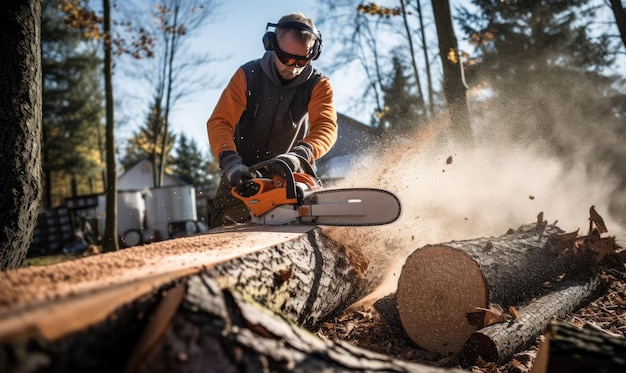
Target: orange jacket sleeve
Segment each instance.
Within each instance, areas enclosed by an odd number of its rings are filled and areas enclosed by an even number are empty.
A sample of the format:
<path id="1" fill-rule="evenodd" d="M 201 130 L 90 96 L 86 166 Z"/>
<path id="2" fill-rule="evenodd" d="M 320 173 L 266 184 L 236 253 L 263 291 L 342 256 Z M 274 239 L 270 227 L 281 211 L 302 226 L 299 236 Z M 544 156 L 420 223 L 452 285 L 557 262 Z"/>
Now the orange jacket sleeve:
<path id="1" fill-rule="evenodd" d="M 237 152 L 236 146 L 233 139 L 235 128 L 240 118 L 246 107 L 247 100 L 246 93 L 247 86 L 245 74 L 242 68 L 239 68 L 231 79 L 227 86 L 222 93 L 214 110 L 207 122 L 207 129 L 210 147 L 212 152 L 216 159 L 219 159 L 219 155 L 222 151 L 229 150 Z"/>
<path id="2" fill-rule="evenodd" d="M 315 86 L 311 94 L 311 98 L 308 106 L 308 110 L 310 126 L 309 133 L 300 141 L 308 144 L 312 147 L 315 159 L 318 159 L 327 153 L 336 142 L 338 129 L 336 111 L 333 99 L 333 92 L 331 84 L 328 78 L 322 78 Z"/>

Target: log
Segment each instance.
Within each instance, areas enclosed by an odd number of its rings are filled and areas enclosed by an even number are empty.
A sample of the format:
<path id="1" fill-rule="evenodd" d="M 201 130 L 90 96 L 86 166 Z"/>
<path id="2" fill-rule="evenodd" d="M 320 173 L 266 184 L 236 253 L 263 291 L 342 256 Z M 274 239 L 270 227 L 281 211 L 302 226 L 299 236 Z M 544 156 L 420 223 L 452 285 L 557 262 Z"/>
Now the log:
<path id="1" fill-rule="evenodd" d="M 258 301 L 277 311 L 282 308 L 285 314 L 308 325 L 313 325 L 362 294 L 365 284 L 364 274 L 368 266 L 367 258 L 358 252 L 349 250 L 324 236 L 320 228 L 291 226 L 276 227 L 238 226 L 214 231 L 209 234 L 175 239 L 44 267 L 28 267 L 0 273 L 0 296 L 0 342 L 35 337 L 55 340 L 104 321 L 115 309 L 176 279 L 199 272 L 204 268 L 216 268 L 225 287 L 235 284 L 243 291 L 247 291 Z"/>
<path id="2" fill-rule="evenodd" d="M 555 243 L 563 243 L 557 237 L 564 232 L 560 229 L 540 220 L 536 224 L 526 225 L 499 237 L 457 241 L 425 246 L 415 251 L 407 258 L 399 277 L 396 297 L 399 316 L 407 335 L 417 344 L 426 350 L 446 354 L 460 352 L 468 338 L 477 328 L 468 321 L 466 314 L 477 308 L 486 308 L 491 304 L 498 304 L 505 309 L 527 301 L 540 292 L 544 282 L 551 280 L 563 273 L 574 273 L 590 266 L 587 257 L 573 255 L 572 250 L 550 250 Z"/>
<path id="3" fill-rule="evenodd" d="M 123 364 L 132 352 L 134 358 L 127 364 L 130 370 L 139 365 L 164 332 L 161 324 L 169 322 L 180 291 L 180 284 L 189 276 L 208 270 L 222 287 L 228 287 L 260 303 L 294 323 L 314 327 L 322 320 L 339 311 L 361 295 L 366 285 L 363 275 L 367 269 L 367 259 L 358 252 L 352 251 L 327 238 L 318 227 L 266 227 L 238 226 L 201 235 L 170 240 L 45 267 L 31 267 L 0 273 L 0 283 L 9 285 L 0 287 L 0 371 L 21 371 L 34 364 L 51 371 L 121 371 L 120 360 Z M 2 359 L 6 356 L 20 356 L 6 370 Z M 152 318 L 157 320 L 154 326 L 148 326 Z M 141 333 L 143 329 L 151 330 L 152 334 Z"/>
<path id="4" fill-rule="evenodd" d="M 152 373 L 201 371 L 206 372 L 236 372 L 240 371 L 257 372 L 265 371 L 280 372 L 407 372 L 424 373 L 463 372 L 458 369 L 447 369 L 406 362 L 353 346 L 347 343 L 324 340 L 255 302 L 249 297 L 233 289 L 222 289 L 217 280 L 209 272 L 190 277 L 186 296 L 163 340 L 139 371 Z"/>
<path id="5" fill-rule="evenodd" d="M 626 339 L 613 336 L 596 328 L 579 328 L 564 322 L 553 322 L 546 328 L 545 339 L 540 343 L 538 353 L 531 372 L 536 373 L 577 372 L 595 372 L 618 373 L 626 371 Z"/>
<path id="6" fill-rule="evenodd" d="M 461 359 L 469 365 L 477 363 L 480 357 L 483 361 L 502 364 L 510 360 L 514 354 L 530 347 L 545 330 L 552 319 L 562 319 L 578 310 L 583 305 L 606 291 L 608 285 L 598 274 L 585 281 L 577 280 L 566 281 L 559 285 L 558 289 L 552 289 L 546 294 L 533 300 L 528 304 L 519 308 L 517 318 L 507 322 L 497 323 L 485 327 L 471 334 L 461 351 Z"/>
<path id="7" fill-rule="evenodd" d="M 249 296 L 266 307 L 309 329 L 316 329 L 324 319 L 328 319 L 349 306 L 364 295 L 369 284 L 365 277 L 369 261 L 360 251 L 351 250 L 325 236 L 319 228 L 308 232 L 299 240 L 273 246 L 271 249 L 260 251 L 253 254 L 231 260 L 215 267 L 211 272 L 215 274 L 221 287 L 234 289 Z"/>

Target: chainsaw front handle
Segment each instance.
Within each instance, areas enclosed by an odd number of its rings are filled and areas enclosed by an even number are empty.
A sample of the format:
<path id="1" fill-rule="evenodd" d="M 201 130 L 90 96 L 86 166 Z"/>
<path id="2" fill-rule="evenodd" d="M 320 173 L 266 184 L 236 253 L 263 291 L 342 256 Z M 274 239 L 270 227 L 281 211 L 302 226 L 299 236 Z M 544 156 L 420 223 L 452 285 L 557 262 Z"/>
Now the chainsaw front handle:
<path id="1" fill-rule="evenodd" d="M 272 159 L 260 162 L 250 167 L 250 171 L 253 173 L 261 169 L 265 168 L 269 166 L 279 166 L 284 172 L 285 176 L 286 196 L 289 200 L 297 197 L 295 180 L 293 172 L 287 163 L 279 159 Z"/>

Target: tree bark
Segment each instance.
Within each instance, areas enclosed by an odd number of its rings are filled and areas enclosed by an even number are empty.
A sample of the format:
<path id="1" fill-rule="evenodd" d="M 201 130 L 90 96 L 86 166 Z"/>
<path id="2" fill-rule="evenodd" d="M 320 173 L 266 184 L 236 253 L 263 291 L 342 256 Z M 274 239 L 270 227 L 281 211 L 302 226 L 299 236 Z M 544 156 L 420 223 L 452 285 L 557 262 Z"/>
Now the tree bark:
<path id="1" fill-rule="evenodd" d="M 34 332 L 46 338 L 55 339 L 102 321 L 109 311 L 127 302 L 141 292 L 185 275 L 199 272 L 203 268 L 210 268 L 222 286 L 235 288 L 295 322 L 313 328 L 324 318 L 354 302 L 365 291 L 368 260 L 360 252 L 352 251 L 325 236 L 319 227 L 265 227 L 245 226 L 225 228 L 214 233 L 164 241 L 120 251 L 44 267 L 31 267 L 0 273 L 0 296 L 0 342 L 8 335 L 32 336 Z M 99 268 L 107 268 L 105 274 Z"/>
<path id="2" fill-rule="evenodd" d="M 104 19 L 103 22 L 104 40 L 103 44 L 104 48 L 104 63 L 103 70 L 105 86 L 106 124 L 106 133 L 105 137 L 106 145 L 106 207 L 105 228 L 103 246 L 105 251 L 115 251 L 119 250 L 119 245 L 117 227 L 117 173 L 115 135 L 114 102 L 112 79 L 113 70 L 110 4 L 110 0 L 103 0 Z"/>
<path id="3" fill-rule="evenodd" d="M 411 339 L 426 350 L 445 353 L 460 351 L 467 339 L 477 328 L 468 322 L 467 313 L 477 308 L 486 308 L 491 304 L 498 304 L 504 309 L 515 306 L 536 296 L 540 291 L 544 282 L 549 281 L 564 273 L 572 274 L 589 267 L 589 263 L 568 251 L 558 254 L 550 250 L 557 234 L 564 232 L 557 227 L 539 221 L 537 224 L 523 226 L 498 238 L 484 238 L 426 246 L 413 252 L 406 260 L 398 282 L 397 301 L 399 316 L 405 330 Z"/>
<path id="4" fill-rule="evenodd" d="M 548 327 L 545 334 L 545 338 L 540 344 L 538 353 L 533 366 L 532 373 L 561 372 L 595 372 L 618 373 L 626 371 L 626 339 L 614 337 L 602 331 L 591 328 L 578 328 L 570 324 L 562 322 L 553 322 Z"/>
<path id="5" fill-rule="evenodd" d="M 431 1 L 433 9 L 439 44 L 439 50 L 443 71 L 443 90 L 447 105 L 450 120 L 453 131 L 452 137 L 462 143 L 471 144 L 473 140 L 466 94 L 466 89 L 464 85 L 461 72 L 462 66 L 459 56 L 457 40 L 455 34 L 453 26 L 450 5 L 448 0 Z"/>
<path id="6" fill-rule="evenodd" d="M 189 279 L 186 296 L 161 344 L 141 367 L 141 372 L 184 372 L 193 371 L 216 372 L 262 371 L 283 372 L 414 372 L 418 373 L 461 372 L 457 369 L 438 368 L 396 360 L 390 357 L 353 346 L 347 343 L 326 341 L 280 317 L 232 289 L 220 290 L 220 285 L 206 273 Z"/>
<path id="7" fill-rule="evenodd" d="M 215 273 L 222 287 L 234 289 L 248 295 L 271 310 L 284 316 L 296 323 L 310 329 L 316 329 L 321 321 L 344 309 L 363 296 L 368 285 L 364 277 L 370 261 L 360 252 L 353 251 L 335 242 L 323 234 L 320 229 L 309 230 L 302 239 L 275 246 L 269 249 L 229 261 L 216 267 L 211 273 Z"/>
<path id="8" fill-rule="evenodd" d="M 0 59 L 0 121 L 3 125 L 3 132 L 0 138 L 0 169 L 2 173 L 0 180 L 0 259 L 0 271 L 21 266 L 29 247 L 37 220 L 41 195 L 41 134 L 42 98 L 40 32 L 41 4 L 39 0 L 17 0 L 5 2 L 0 16 L 2 53 Z"/>
<path id="9" fill-rule="evenodd" d="M 223 231 L 171 240 L 46 267 L 31 267 L 0 274 L 0 283 L 10 284 L 9 289 L 0 287 L 0 371 L 76 371 L 107 372 L 114 371 L 187 372 L 197 368 L 206 372 L 270 371 L 311 372 L 393 371 L 410 372 L 461 372 L 403 362 L 344 343 L 336 343 L 321 339 L 297 324 L 314 325 L 359 296 L 367 261 L 357 253 L 350 251 L 324 236 L 320 228 L 286 227 L 265 228 L 262 232 L 252 227 L 232 227 Z M 92 269 L 107 267 L 107 277 L 92 276 Z M 71 276 L 85 275 L 81 283 Z M 81 318 L 90 318 L 82 324 Z"/>
<path id="10" fill-rule="evenodd" d="M 461 352 L 463 359 L 469 364 L 476 364 L 479 356 L 485 361 L 502 364 L 511 359 L 513 355 L 530 347 L 544 331 L 552 319 L 563 319 L 568 315 L 576 311 L 590 300 L 594 299 L 607 289 L 606 284 L 601 278 L 599 274 L 586 281 L 569 281 L 539 298 L 534 299 L 528 304 L 518 309 L 518 318 L 509 322 L 492 324 L 472 333 Z"/>

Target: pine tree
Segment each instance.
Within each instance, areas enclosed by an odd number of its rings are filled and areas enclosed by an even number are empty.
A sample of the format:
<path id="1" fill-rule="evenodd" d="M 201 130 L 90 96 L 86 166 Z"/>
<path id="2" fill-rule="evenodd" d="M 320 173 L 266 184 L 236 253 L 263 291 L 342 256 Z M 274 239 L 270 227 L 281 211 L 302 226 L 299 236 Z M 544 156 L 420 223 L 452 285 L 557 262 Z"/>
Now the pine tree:
<path id="1" fill-rule="evenodd" d="M 420 114 L 418 111 L 418 101 L 416 95 L 410 92 L 412 87 L 405 74 L 403 66 L 398 56 L 394 56 L 392 60 L 393 62 L 393 76 L 390 83 L 383 88 L 384 96 L 384 108 L 382 112 L 377 113 L 379 120 L 379 127 L 392 131 L 395 135 L 405 134 L 409 131 L 416 129 L 420 119 Z"/>
<path id="2" fill-rule="evenodd" d="M 515 142 L 524 143 L 544 142 L 548 151 L 564 156 L 578 149 L 577 142 L 595 132 L 590 129 L 600 124 L 606 127 L 616 126 L 624 117 L 623 107 L 611 109 L 612 101 L 618 102 L 624 95 L 614 88 L 619 85 L 619 77 L 603 75 L 603 71 L 614 62 L 610 52 L 612 48 L 607 35 L 591 35 L 589 27 L 596 10 L 594 2 L 590 0 L 562 0 L 546 2 L 537 1 L 527 2 L 502 2 L 495 0 L 473 0 L 479 11 L 465 9 L 459 14 L 458 19 L 469 39 L 476 43 L 480 61 L 468 71 L 469 84 L 484 83 L 493 94 L 489 103 L 491 123 L 498 123 L 498 127 L 488 125 L 489 130 Z M 612 112 L 618 115 L 604 115 Z"/>
<path id="3" fill-rule="evenodd" d="M 181 134 L 176 149 L 176 155 L 173 161 L 173 170 L 176 175 L 186 182 L 193 185 L 207 184 L 216 179 L 217 165 L 214 158 L 210 155 L 205 155 L 198 147 L 197 142 L 193 139 L 189 139 L 183 134 Z"/>
<path id="4" fill-rule="evenodd" d="M 128 139 L 128 145 L 124 156 L 120 161 L 124 169 L 132 166 L 140 160 L 145 158 L 156 164 L 160 159 L 162 152 L 161 143 L 162 145 L 162 125 L 163 117 L 158 114 L 158 107 L 154 104 L 146 119 L 145 126 L 134 132 L 132 137 Z M 171 163 L 173 159 L 171 152 L 175 143 L 176 137 L 171 130 L 168 134 L 166 146 L 167 162 L 170 166 L 166 171 L 171 172 Z M 157 185 L 156 180 L 154 185 Z"/>
<path id="5" fill-rule="evenodd" d="M 65 14 L 59 10 L 55 0 L 44 0 L 42 11 L 42 63 L 43 85 L 43 166 L 45 178 L 44 204 L 49 207 L 60 204 L 64 197 L 103 191 L 102 173 L 103 165 L 101 144 L 103 140 L 103 110 L 100 83 L 100 61 L 95 50 L 82 38 L 80 32 L 66 27 L 64 23 Z"/>
<path id="6" fill-rule="evenodd" d="M 510 2 L 474 0 L 480 11 L 465 11 L 458 17 L 470 39 L 477 44 L 481 59 L 468 73 L 468 78 L 489 88 L 492 94 L 487 102 L 489 106 L 483 126 L 482 138 L 495 138 L 500 143 L 516 143 L 525 146 L 532 144 L 563 162 L 566 169 L 575 165 L 584 165 L 590 179 L 611 177 L 611 181 L 616 180 L 615 191 L 611 197 L 610 212 L 626 224 L 626 169 L 623 165 L 626 154 L 626 126 L 626 81 L 623 75 L 609 75 L 610 68 L 614 62 L 615 39 L 609 34 L 592 34 L 590 25 L 594 25 L 597 7 L 606 5 L 596 0 L 516 1 Z"/>

